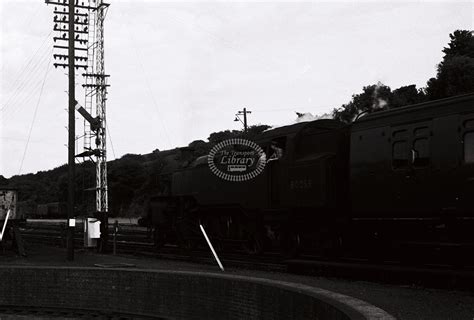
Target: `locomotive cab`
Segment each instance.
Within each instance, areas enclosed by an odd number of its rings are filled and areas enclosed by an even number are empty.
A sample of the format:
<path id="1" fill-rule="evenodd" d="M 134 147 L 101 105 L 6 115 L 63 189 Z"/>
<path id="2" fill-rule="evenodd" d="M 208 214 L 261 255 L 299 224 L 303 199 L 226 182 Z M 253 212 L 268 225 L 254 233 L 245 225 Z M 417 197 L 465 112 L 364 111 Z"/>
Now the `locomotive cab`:
<path id="1" fill-rule="evenodd" d="M 333 120 L 319 120 L 307 123 L 293 138 L 291 157 L 288 166 L 287 189 L 282 203 L 286 206 L 292 206 L 300 209 L 305 208 L 312 211 L 316 208 L 335 209 L 343 207 L 347 200 L 347 193 L 348 173 L 347 168 L 349 156 L 348 136 L 349 132 L 348 127 L 340 122 Z"/>

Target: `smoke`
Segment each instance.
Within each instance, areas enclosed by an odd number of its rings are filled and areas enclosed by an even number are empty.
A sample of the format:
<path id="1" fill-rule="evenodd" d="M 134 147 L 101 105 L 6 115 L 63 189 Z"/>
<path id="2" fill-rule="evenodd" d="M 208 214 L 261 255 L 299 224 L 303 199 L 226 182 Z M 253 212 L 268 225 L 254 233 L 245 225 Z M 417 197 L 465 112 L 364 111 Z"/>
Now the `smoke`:
<path id="1" fill-rule="evenodd" d="M 294 124 L 303 122 L 307 122 L 324 119 L 333 119 L 332 115 L 329 113 L 325 113 L 321 115 L 312 115 L 314 114 L 308 112 L 306 113 L 295 112 L 297 116 L 293 121 L 285 124 L 277 125 L 273 126 L 266 130 L 264 131 L 266 131 L 281 127 Z"/>
<path id="2" fill-rule="evenodd" d="M 385 108 L 388 104 L 389 103 L 385 100 L 381 98 L 379 98 L 377 99 L 378 103 L 378 108 Z"/>
<path id="3" fill-rule="evenodd" d="M 388 107 L 388 102 L 385 100 L 379 97 L 379 91 L 382 86 L 384 86 L 379 80 L 375 86 L 375 87 L 373 95 L 373 100 L 372 109 L 375 110 L 379 110 L 384 109 L 387 105 Z"/>
<path id="4" fill-rule="evenodd" d="M 314 115 L 311 113 L 302 113 L 296 112 L 297 116 L 297 117 L 294 121 L 294 123 L 306 122 L 324 119 L 332 119 L 332 117 L 330 114 L 326 113 L 325 113 L 321 115 Z"/>

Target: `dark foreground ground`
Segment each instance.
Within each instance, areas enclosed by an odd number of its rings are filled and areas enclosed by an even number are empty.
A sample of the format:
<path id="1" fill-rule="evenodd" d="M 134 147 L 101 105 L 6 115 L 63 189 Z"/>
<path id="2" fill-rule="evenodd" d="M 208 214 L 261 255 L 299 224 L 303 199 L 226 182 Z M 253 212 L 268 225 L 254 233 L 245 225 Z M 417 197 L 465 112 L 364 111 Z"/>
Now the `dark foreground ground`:
<path id="1" fill-rule="evenodd" d="M 383 309 L 399 319 L 438 319 L 442 320 L 455 319 L 474 320 L 474 287 L 471 292 L 465 291 L 442 290 L 408 286 L 401 286 L 342 279 L 295 275 L 283 273 L 259 271 L 233 268 L 229 268 L 224 272 L 231 274 L 273 279 L 305 284 L 359 298 Z M 162 269 L 169 270 L 218 272 L 219 270 L 217 266 L 192 263 L 122 255 L 116 256 L 99 254 L 77 249 L 74 262 L 67 262 L 65 249 L 28 244 L 28 258 L 20 257 L 11 252 L 0 253 L 0 265 L 26 265 L 92 267 L 98 264 L 108 267 L 122 267 L 127 266 L 132 268 L 147 269 Z M 222 261 L 225 267 L 225 260 Z"/>

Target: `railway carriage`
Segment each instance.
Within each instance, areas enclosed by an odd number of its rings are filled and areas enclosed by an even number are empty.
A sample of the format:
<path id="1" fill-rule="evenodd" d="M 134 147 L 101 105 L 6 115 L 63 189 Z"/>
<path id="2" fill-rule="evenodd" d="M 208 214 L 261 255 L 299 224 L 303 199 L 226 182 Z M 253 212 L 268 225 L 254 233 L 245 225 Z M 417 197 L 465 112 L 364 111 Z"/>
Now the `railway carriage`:
<path id="1" fill-rule="evenodd" d="M 395 243 L 414 246 L 435 247 L 472 247 L 474 243 L 472 232 L 474 225 L 474 208 L 472 204 L 474 197 L 474 95 L 471 94 L 370 114 L 353 123 L 351 130 L 351 155 L 350 160 L 351 206 L 353 225 L 352 229 L 375 235 L 371 240 L 382 242 L 384 248 Z"/>

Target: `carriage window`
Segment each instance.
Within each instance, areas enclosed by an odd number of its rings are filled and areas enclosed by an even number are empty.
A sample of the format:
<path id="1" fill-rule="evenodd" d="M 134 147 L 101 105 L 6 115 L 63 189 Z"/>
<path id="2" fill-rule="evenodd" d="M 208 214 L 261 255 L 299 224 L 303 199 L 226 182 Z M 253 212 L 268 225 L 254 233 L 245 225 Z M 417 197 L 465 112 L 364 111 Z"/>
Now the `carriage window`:
<path id="1" fill-rule="evenodd" d="M 393 143 L 392 154 L 392 162 L 393 168 L 400 168 L 408 166 L 408 153 L 407 142 L 405 141 L 397 141 Z"/>
<path id="2" fill-rule="evenodd" d="M 468 120 L 464 122 L 464 127 L 467 128 L 474 128 L 474 120 L 472 119 L 470 120 Z"/>
<path id="3" fill-rule="evenodd" d="M 393 138 L 398 138 L 398 139 L 402 138 L 406 138 L 407 132 L 407 130 L 397 130 L 392 133 Z"/>
<path id="4" fill-rule="evenodd" d="M 474 163 L 474 132 L 469 132 L 464 135 L 464 162 L 467 163 Z"/>
<path id="5" fill-rule="evenodd" d="M 414 140 L 413 145 L 413 165 L 417 167 L 426 166 L 429 164 L 430 157 L 429 154 L 429 142 L 427 138 L 422 138 Z"/>
<path id="6" fill-rule="evenodd" d="M 417 136 L 424 136 L 428 135 L 429 131 L 429 128 L 427 127 L 419 127 L 414 130 L 414 135 Z"/>

